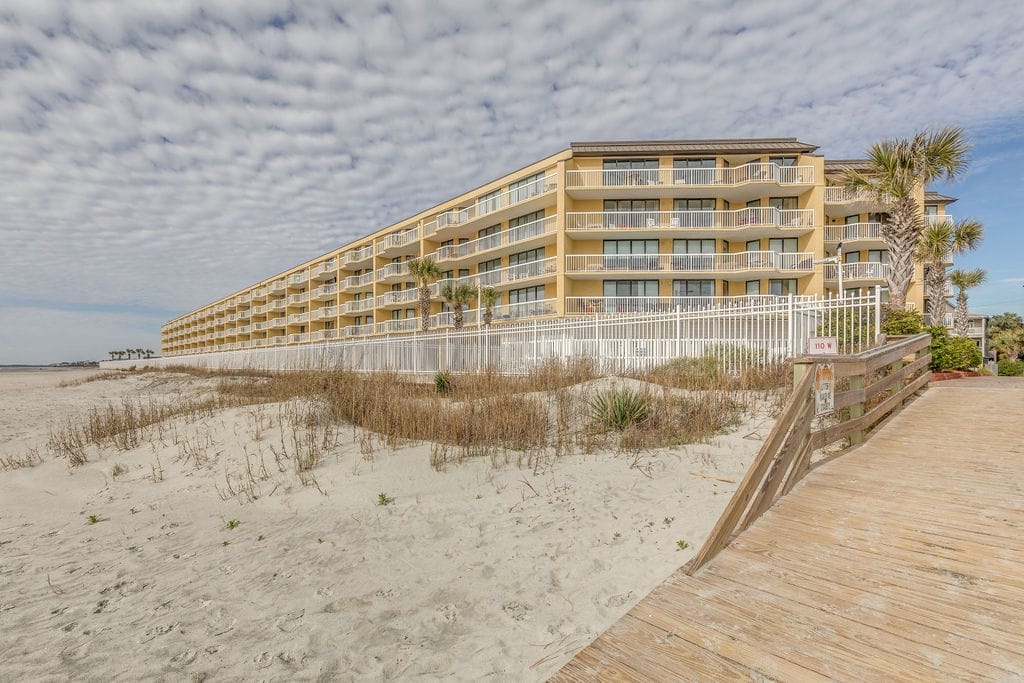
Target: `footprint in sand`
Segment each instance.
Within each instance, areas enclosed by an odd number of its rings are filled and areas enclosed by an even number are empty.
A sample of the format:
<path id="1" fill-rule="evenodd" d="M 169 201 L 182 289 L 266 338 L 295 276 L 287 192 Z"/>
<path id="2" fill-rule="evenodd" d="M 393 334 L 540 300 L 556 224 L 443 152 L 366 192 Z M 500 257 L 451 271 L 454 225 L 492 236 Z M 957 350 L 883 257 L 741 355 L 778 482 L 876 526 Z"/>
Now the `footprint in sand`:
<path id="1" fill-rule="evenodd" d="M 196 650 L 192 649 L 187 649 L 172 657 L 170 660 L 171 665 L 178 668 L 186 666 L 194 662 L 198 654 Z"/>
<path id="2" fill-rule="evenodd" d="M 0 612 L 7 611 L 15 608 L 16 607 L 15 603 L 11 602 L 0 604 Z"/>
<path id="3" fill-rule="evenodd" d="M 254 657 L 253 661 L 257 669 L 264 669 L 270 666 L 273 661 L 273 656 L 268 652 L 265 651 Z"/>
<path id="4" fill-rule="evenodd" d="M 299 626 L 304 615 L 304 609 L 294 611 L 290 612 L 278 618 L 275 622 L 276 627 L 283 632 L 288 633 L 292 632 Z"/>
<path id="5" fill-rule="evenodd" d="M 237 622 L 237 619 L 232 617 L 229 613 L 222 608 L 216 608 L 207 621 L 207 628 L 209 636 L 217 636 L 225 634 L 232 630 Z"/>
<path id="6" fill-rule="evenodd" d="M 62 662 L 69 663 L 82 659 L 86 654 L 89 648 L 89 641 L 87 640 L 82 642 L 70 644 L 61 649 L 59 656 Z"/>
<path id="7" fill-rule="evenodd" d="M 159 636 L 172 632 L 178 625 L 177 621 L 173 623 L 154 627 L 147 629 L 144 635 L 140 638 L 139 642 L 144 643 L 148 642 Z"/>
<path id="8" fill-rule="evenodd" d="M 502 604 L 502 610 L 511 618 L 516 621 L 521 622 L 528 619 L 531 608 L 527 605 L 518 601 L 510 601 Z"/>
<path id="9" fill-rule="evenodd" d="M 453 604 L 449 603 L 441 606 L 439 610 L 444 621 L 449 624 L 457 622 L 459 618 L 459 613 L 457 607 Z"/>

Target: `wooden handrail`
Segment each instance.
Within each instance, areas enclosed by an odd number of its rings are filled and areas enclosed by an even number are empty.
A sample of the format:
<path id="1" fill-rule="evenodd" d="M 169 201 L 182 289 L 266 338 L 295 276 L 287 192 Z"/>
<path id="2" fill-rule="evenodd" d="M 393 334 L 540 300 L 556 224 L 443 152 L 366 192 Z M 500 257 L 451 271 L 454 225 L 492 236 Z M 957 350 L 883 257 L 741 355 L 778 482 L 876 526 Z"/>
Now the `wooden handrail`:
<path id="1" fill-rule="evenodd" d="M 777 500 L 788 493 L 810 469 L 814 451 L 848 437 L 852 446 L 861 443 L 867 430 L 898 408 L 930 380 L 930 334 L 920 334 L 852 356 L 809 356 L 794 360 L 795 387 L 777 421 L 709 536 L 696 555 L 683 569 L 691 576 L 726 546 L 735 534 L 747 529 Z M 835 379 L 849 378 L 850 389 L 835 394 L 834 405 L 841 422 L 812 431 L 815 414 L 814 384 L 815 370 L 819 363 L 833 363 Z M 865 412 L 868 403 L 884 392 L 891 392 L 889 396 Z"/>

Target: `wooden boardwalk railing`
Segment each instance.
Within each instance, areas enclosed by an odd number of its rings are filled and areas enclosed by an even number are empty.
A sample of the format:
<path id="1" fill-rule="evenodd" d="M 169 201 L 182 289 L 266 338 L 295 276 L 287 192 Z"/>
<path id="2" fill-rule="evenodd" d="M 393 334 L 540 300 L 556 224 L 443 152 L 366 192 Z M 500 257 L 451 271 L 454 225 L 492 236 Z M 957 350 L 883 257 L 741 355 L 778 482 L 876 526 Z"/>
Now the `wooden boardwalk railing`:
<path id="1" fill-rule="evenodd" d="M 913 394 L 926 385 L 930 378 L 930 334 L 921 334 L 853 356 L 813 356 L 796 359 L 794 363 L 795 388 L 776 423 L 705 543 L 683 570 L 692 575 L 719 552 L 735 534 L 744 531 L 807 473 L 814 451 L 846 438 L 853 444 L 862 443 L 865 431 L 887 416 Z M 816 367 L 826 363 L 833 364 L 835 383 L 844 378 L 848 379 L 849 389 L 834 394 L 834 405 L 838 422 L 817 431 L 811 431 L 816 405 L 814 392 Z M 887 393 L 885 398 L 865 412 L 865 408 Z"/>

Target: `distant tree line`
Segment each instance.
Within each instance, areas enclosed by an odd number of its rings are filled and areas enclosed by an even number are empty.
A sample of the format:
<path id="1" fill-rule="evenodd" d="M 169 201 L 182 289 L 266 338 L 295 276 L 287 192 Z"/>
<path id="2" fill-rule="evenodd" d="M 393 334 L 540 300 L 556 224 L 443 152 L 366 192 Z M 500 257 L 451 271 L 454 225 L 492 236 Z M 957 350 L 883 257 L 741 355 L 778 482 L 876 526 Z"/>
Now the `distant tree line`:
<path id="1" fill-rule="evenodd" d="M 141 359 L 148 359 L 152 358 L 155 352 L 149 349 L 135 348 L 131 348 L 131 349 L 108 351 L 111 360 L 130 360 L 134 358 Z"/>

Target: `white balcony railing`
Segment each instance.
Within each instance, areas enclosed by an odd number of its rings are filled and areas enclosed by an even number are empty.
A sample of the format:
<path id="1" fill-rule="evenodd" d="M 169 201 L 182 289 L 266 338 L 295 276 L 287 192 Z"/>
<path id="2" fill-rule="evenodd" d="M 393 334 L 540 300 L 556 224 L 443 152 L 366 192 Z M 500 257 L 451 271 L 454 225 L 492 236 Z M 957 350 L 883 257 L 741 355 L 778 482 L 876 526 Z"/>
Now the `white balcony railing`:
<path id="1" fill-rule="evenodd" d="M 302 292 L 304 293 L 294 294 L 287 297 L 287 301 L 289 305 L 301 305 L 307 303 L 309 300 L 309 292 Z"/>
<path id="2" fill-rule="evenodd" d="M 764 295 L 749 295 L 729 297 L 705 296 L 627 297 L 565 297 L 565 315 L 588 315 L 622 313 L 665 313 L 678 311 L 723 310 L 766 304 L 780 304 L 788 301 L 788 296 Z M 813 300 L 815 296 L 806 296 L 800 295 L 795 300 Z"/>
<path id="3" fill-rule="evenodd" d="M 463 258 L 491 250 L 523 242 L 545 234 L 554 233 L 556 226 L 556 216 L 551 216 L 457 245 L 448 245 L 439 248 L 434 254 L 435 260 L 444 261 Z"/>
<path id="4" fill-rule="evenodd" d="M 319 278 L 326 275 L 323 279 L 328 279 L 336 273 L 338 266 L 337 262 L 332 259 L 316 265 L 311 268 L 310 276 L 314 278 Z"/>
<path id="5" fill-rule="evenodd" d="M 266 339 L 267 345 L 274 345 L 281 344 L 285 343 L 287 338 L 283 335 L 279 335 L 277 336 L 269 337 Z"/>
<path id="6" fill-rule="evenodd" d="M 308 321 L 308 313 L 301 313 L 288 316 L 288 324 L 300 324 L 304 323 Z"/>
<path id="7" fill-rule="evenodd" d="M 280 279 L 272 283 L 267 286 L 267 292 L 272 294 L 282 292 L 286 287 L 286 283 L 284 279 Z"/>
<path id="8" fill-rule="evenodd" d="M 374 326 L 371 322 L 370 324 L 356 325 L 351 325 L 340 329 L 340 336 L 359 336 L 368 335 L 373 333 Z"/>
<path id="9" fill-rule="evenodd" d="M 333 339 L 337 337 L 337 329 L 326 329 L 311 333 L 309 337 L 311 341 L 323 341 Z"/>
<path id="10" fill-rule="evenodd" d="M 566 171 L 566 184 L 569 189 L 652 186 L 729 186 L 753 183 L 769 183 L 781 185 L 814 184 L 814 166 L 782 166 L 772 162 L 755 162 L 735 167 L 695 168 L 617 169 L 595 169 Z"/>
<path id="11" fill-rule="evenodd" d="M 859 280 L 866 280 L 885 281 L 890 273 L 890 264 L 877 262 L 842 263 L 844 283 Z M 838 264 L 826 264 L 824 268 L 824 276 L 826 281 L 838 281 Z"/>
<path id="12" fill-rule="evenodd" d="M 472 275 L 442 280 L 432 286 L 432 292 L 437 293 L 448 283 L 459 284 L 465 284 L 473 288 L 480 286 L 484 287 L 515 283 L 527 279 L 545 276 L 554 274 L 557 267 L 556 256 Z"/>
<path id="13" fill-rule="evenodd" d="M 307 282 L 308 278 L 308 273 L 304 270 L 289 276 L 288 281 L 288 286 L 294 286 L 303 285 Z"/>
<path id="14" fill-rule="evenodd" d="M 952 215 L 946 214 L 925 214 L 924 219 L 927 224 L 932 225 L 938 224 L 944 222 L 955 223 L 955 219 Z"/>
<path id="15" fill-rule="evenodd" d="M 376 307 L 382 307 L 390 305 L 414 303 L 418 301 L 419 293 L 419 288 L 407 289 L 399 291 L 393 291 L 377 296 L 375 303 Z"/>
<path id="16" fill-rule="evenodd" d="M 827 204 L 841 204 L 857 202 L 861 202 L 874 203 L 876 199 L 874 195 L 868 192 L 863 190 L 847 188 L 842 186 L 831 186 L 824 188 L 824 202 Z"/>
<path id="17" fill-rule="evenodd" d="M 645 273 L 661 271 L 680 272 L 788 271 L 813 271 L 814 254 L 809 252 L 785 253 L 770 251 L 751 251 L 735 253 L 667 254 L 577 255 L 566 255 L 566 271 L 572 273 L 612 271 L 635 273 Z"/>
<path id="18" fill-rule="evenodd" d="M 259 306 L 254 306 L 251 310 L 254 315 L 259 315 L 265 313 L 268 309 L 268 305 L 257 305 Z"/>
<path id="19" fill-rule="evenodd" d="M 247 309 L 248 310 L 243 310 L 238 312 L 235 319 L 242 320 L 249 319 L 251 315 L 251 311 Z"/>
<path id="20" fill-rule="evenodd" d="M 336 294 L 338 290 L 338 285 L 334 283 L 322 285 L 314 290 L 311 294 L 315 297 L 327 297 Z"/>
<path id="21" fill-rule="evenodd" d="M 299 342 L 307 342 L 309 337 L 308 333 L 298 333 L 294 334 L 288 335 L 288 341 L 292 343 Z"/>
<path id="22" fill-rule="evenodd" d="M 882 240 L 882 224 L 877 222 L 859 222 L 850 224 L 834 225 L 826 225 L 824 229 L 824 238 L 826 242 L 849 242 L 859 240 L 873 240 L 878 241 Z"/>
<path id="23" fill-rule="evenodd" d="M 271 329 L 282 328 L 286 326 L 286 316 L 281 316 L 267 321 L 266 322 L 267 329 Z"/>
<path id="24" fill-rule="evenodd" d="M 395 320 L 389 320 L 382 322 L 376 323 L 375 330 L 378 334 L 401 332 L 414 331 L 420 328 L 422 320 L 418 317 Z"/>
<path id="25" fill-rule="evenodd" d="M 242 294 L 237 297 L 237 303 L 242 304 L 249 303 L 251 298 L 251 294 Z"/>
<path id="26" fill-rule="evenodd" d="M 512 321 L 527 318 L 550 316 L 556 314 L 555 299 L 540 300 L 495 306 L 492 310 L 492 322 L 496 323 Z M 431 327 L 446 327 L 454 324 L 454 315 L 452 311 L 446 311 L 430 317 Z M 464 325 L 474 325 L 484 320 L 484 309 L 477 308 L 464 310 L 463 321 Z"/>
<path id="27" fill-rule="evenodd" d="M 392 277 L 401 277 L 409 274 L 409 261 L 397 263 L 390 263 L 376 270 L 374 274 L 375 279 L 379 281 Z"/>
<path id="28" fill-rule="evenodd" d="M 493 213 L 501 209 L 517 205 L 538 196 L 554 190 L 557 186 L 557 176 L 552 174 L 496 195 L 479 199 L 469 207 L 451 210 L 440 214 L 436 217 L 436 229 L 441 229 L 454 225 L 460 225 Z"/>
<path id="29" fill-rule="evenodd" d="M 368 297 L 364 299 L 351 301 L 347 302 L 341 306 L 341 310 L 342 314 L 349 314 L 372 310 L 375 306 L 375 301 L 373 297 Z"/>
<path id="30" fill-rule="evenodd" d="M 340 257 L 340 264 L 345 265 L 362 262 L 373 257 L 374 253 L 374 249 L 373 245 L 368 245 L 358 249 L 353 249 L 346 252 Z"/>
<path id="31" fill-rule="evenodd" d="M 310 313 L 310 319 L 315 321 L 327 319 L 336 317 L 338 314 L 338 308 L 333 306 L 318 309 Z"/>
<path id="32" fill-rule="evenodd" d="M 418 227 L 391 234 L 375 244 L 375 251 L 378 255 L 392 248 L 398 248 L 409 244 L 415 242 L 419 239 L 420 231 Z"/>
<path id="33" fill-rule="evenodd" d="M 636 230 L 655 229 L 739 229 L 753 227 L 810 228 L 815 224 L 814 209 L 779 209 L 772 207 L 755 207 L 729 211 L 717 210 L 598 212 L 571 212 L 567 214 L 566 231 Z"/>

